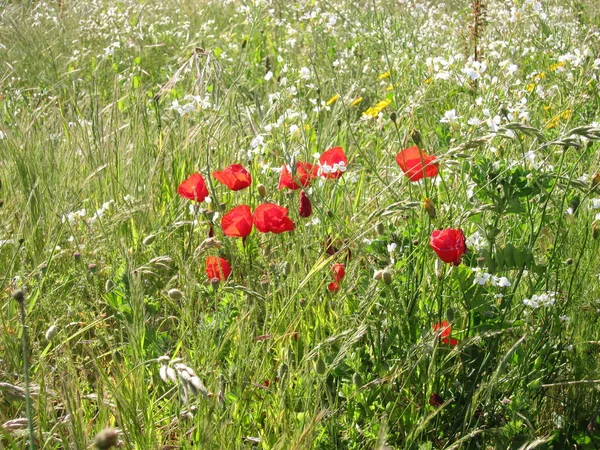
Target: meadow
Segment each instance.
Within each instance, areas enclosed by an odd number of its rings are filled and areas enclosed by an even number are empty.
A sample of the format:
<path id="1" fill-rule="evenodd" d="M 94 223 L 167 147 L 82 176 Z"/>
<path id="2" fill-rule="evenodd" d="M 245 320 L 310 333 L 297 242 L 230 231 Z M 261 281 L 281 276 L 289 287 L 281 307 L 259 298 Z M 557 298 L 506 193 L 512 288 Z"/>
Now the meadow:
<path id="1" fill-rule="evenodd" d="M 369 0 L 353 2 L 342 0 L 162 0 L 0 0 L 0 449 L 416 449 L 599 449 L 600 437 L 600 8 L 596 0 Z"/>

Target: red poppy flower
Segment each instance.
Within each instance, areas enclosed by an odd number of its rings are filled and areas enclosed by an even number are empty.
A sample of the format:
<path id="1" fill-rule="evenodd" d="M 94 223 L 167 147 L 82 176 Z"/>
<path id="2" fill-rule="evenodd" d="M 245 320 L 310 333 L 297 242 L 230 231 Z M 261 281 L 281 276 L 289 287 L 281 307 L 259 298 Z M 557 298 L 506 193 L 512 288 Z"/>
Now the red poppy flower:
<path id="1" fill-rule="evenodd" d="M 456 265 L 460 264 L 462 255 L 466 253 L 467 249 L 466 244 L 466 240 L 463 231 L 459 229 L 449 229 L 439 230 L 433 231 L 430 240 L 430 246 L 437 254 L 442 261 Z"/>
<path id="2" fill-rule="evenodd" d="M 444 402 L 443 398 L 439 395 L 435 393 L 432 393 L 430 396 L 429 400 L 429 404 L 434 407 L 438 407 L 442 406 Z"/>
<path id="3" fill-rule="evenodd" d="M 345 265 L 340 263 L 335 263 L 332 268 L 334 273 L 334 278 L 337 283 L 340 283 L 341 281 L 345 276 Z"/>
<path id="4" fill-rule="evenodd" d="M 328 284 L 328 290 L 333 293 L 338 291 L 339 290 L 339 286 L 337 283 L 333 282 L 332 282 Z"/>
<path id="5" fill-rule="evenodd" d="M 178 188 L 178 194 L 183 197 L 197 202 L 202 202 L 209 194 L 204 180 L 201 174 L 198 173 L 194 173 L 181 183 Z"/>
<path id="6" fill-rule="evenodd" d="M 442 343 L 447 345 L 454 346 L 458 344 L 457 340 L 450 337 L 452 329 L 448 322 L 444 320 L 444 321 L 437 323 L 433 325 L 433 330 L 436 331 L 441 330 L 440 338 Z"/>
<path id="7" fill-rule="evenodd" d="M 336 179 L 341 177 L 346 170 L 348 162 L 346 155 L 341 147 L 334 147 L 324 152 L 320 157 L 319 161 L 320 169 L 320 173 L 322 177 Z"/>
<path id="8" fill-rule="evenodd" d="M 296 174 L 292 177 L 287 165 L 284 165 L 281 172 L 278 187 L 279 190 L 286 188 L 286 187 L 292 190 L 300 189 L 301 187 L 305 187 L 309 185 L 312 179 L 314 179 L 317 175 L 318 167 L 306 162 L 296 162 Z"/>
<path id="9" fill-rule="evenodd" d="M 266 203 L 258 206 L 255 210 L 253 216 L 253 222 L 258 231 L 265 233 L 269 232 L 276 233 L 280 233 L 294 230 L 295 226 L 294 222 L 287 216 L 288 212 L 288 209 L 271 203 Z"/>
<path id="10" fill-rule="evenodd" d="M 253 224 L 252 215 L 249 205 L 239 205 L 228 212 L 221 218 L 221 226 L 224 234 L 231 237 L 246 237 L 251 233 Z"/>
<path id="11" fill-rule="evenodd" d="M 225 259 L 218 257 L 213 256 L 209 256 L 206 260 L 206 273 L 209 279 L 217 279 L 223 281 L 227 279 L 230 275 L 232 271 L 230 264 Z"/>
<path id="12" fill-rule="evenodd" d="M 426 177 L 435 177 L 438 173 L 438 167 L 436 162 L 436 157 L 428 154 L 421 150 L 419 150 L 417 146 L 415 146 L 401 150 L 396 157 L 396 161 L 402 170 L 408 177 L 410 181 L 414 182 Z"/>
<path id="13" fill-rule="evenodd" d="M 309 198 L 306 194 L 304 190 L 303 189 L 300 193 L 299 214 L 301 217 L 306 218 L 310 217 L 312 213 L 312 207 L 311 202 Z"/>
<path id="14" fill-rule="evenodd" d="M 241 164 L 233 164 L 222 171 L 216 171 L 212 174 L 215 179 L 221 183 L 224 184 L 234 191 L 245 189 L 251 185 L 252 179 L 250 174 Z"/>

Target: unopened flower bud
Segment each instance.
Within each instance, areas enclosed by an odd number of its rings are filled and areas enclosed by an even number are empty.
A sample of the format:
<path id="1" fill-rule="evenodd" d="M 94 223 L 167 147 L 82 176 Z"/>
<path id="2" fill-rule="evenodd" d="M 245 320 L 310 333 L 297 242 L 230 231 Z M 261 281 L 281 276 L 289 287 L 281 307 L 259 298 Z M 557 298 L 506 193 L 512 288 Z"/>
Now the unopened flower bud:
<path id="1" fill-rule="evenodd" d="M 416 145 L 420 147 L 422 142 L 421 136 L 419 131 L 415 129 L 412 131 L 411 138 Z"/>
<path id="2" fill-rule="evenodd" d="M 75 261 L 79 262 L 81 259 L 81 253 L 77 251 L 76 250 L 73 254 L 73 259 L 74 257 Z"/>
<path id="3" fill-rule="evenodd" d="M 593 239 L 598 239 L 598 238 L 600 235 L 600 229 L 597 222 L 596 221 L 593 225 L 592 230 L 592 235 Z"/>
<path id="4" fill-rule="evenodd" d="M 427 213 L 430 218 L 434 219 L 436 216 L 436 211 L 434 203 L 429 198 L 425 198 L 423 202 L 423 206 Z"/>
<path id="5" fill-rule="evenodd" d="M 325 374 L 326 370 L 326 366 L 324 361 L 320 358 L 319 358 L 316 363 L 315 370 L 317 374 L 321 375 Z"/>
<path id="6" fill-rule="evenodd" d="M 143 245 L 148 246 L 152 244 L 155 240 L 156 239 L 156 235 L 147 235 L 142 241 Z"/>
<path id="7" fill-rule="evenodd" d="M 380 235 L 384 235 L 385 231 L 385 227 L 383 223 L 381 222 L 380 221 L 377 225 L 376 230 L 379 236 Z"/>
<path id="8" fill-rule="evenodd" d="M 262 198 L 266 197 L 267 193 L 266 188 L 263 184 L 259 184 L 257 187 L 257 190 L 259 194 Z"/>
<path id="9" fill-rule="evenodd" d="M 385 284 L 389 285 L 391 284 L 393 280 L 392 273 L 388 270 L 387 269 L 383 271 L 382 278 Z"/>
<path id="10" fill-rule="evenodd" d="M 379 281 L 380 281 L 384 278 L 383 277 L 384 270 L 378 270 L 374 272 L 373 279 Z"/>
<path id="11" fill-rule="evenodd" d="M 591 181 L 591 189 L 593 189 L 600 185 L 600 172 L 597 172 L 592 176 Z"/>
<path id="12" fill-rule="evenodd" d="M 99 449 L 108 449 L 116 445 L 117 445 L 118 441 L 119 431 L 111 427 L 110 427 L 103 430 L 97 434 L 94 440 L 94 445 Z"/>
<path id="13" fill-rule="evenodd" d="M 567 266 L 568 265 L 572 265 L 573 264 L 573 260 L 572 258 L 568 258 L 566 261 Z"/>
<path id="14" fill-rule="evenodd" d="M 363 385 L 363 381 L 361 375 L 357 372 L 353 374 L 352 379 L 353 384 L 357 387 L 361 387 Z"/>
<path id="15" fill-rule="evenodd" d="M 179 289 L 173 288 L 168 291 L 168 296 L 171 300 L 176 301 L 180 300 L 183 298 L 183 294 Z"/>
<path id="16" fill-rule="evenodd" d="M 105 292 L 110 292 L 115 287 L 115 283 L 110 279 L 106 279 L 108 280 L 105 283 Z"/>
<path id="17" fill-rule="evenodd" d="M 300 193 L 299 210 L 299 215 L 304 218 L 309 218 L 312 213 L 312 207 L 311 202 L 309 198 L 306 194 L 304 190 L 303 189 Z"/>
<path id="18" fill-rule="evenodd" d="M 58 333 L 58 329 L 55 325 L 51 325 L 47 330 L 45 333 L 45 337 L 47 341 L 52 341 L 54 338 Z"/>
<path id="19" fill-rule="evenodd" d="M 282 271 L 285 276 L 289 276 L 291 272 L 291 263 L 290 265 L 289 261 L 285 261 L 283 265 L 283 269 Z"/>
<path id="20" fill-rule="evenodd" d="M 97 265 L 93 263 L 90 263 L 88 266 L 88 271 L 91 273 L 95 273 L 97 268 Z"/>
<path id="21" fill-rule="evenodd" d="M 220 282 L 219 278 L 212 278 L 210 281 L 211 285 L 213 289 L 213 290 L 217 290 L 219 286 Z"/>
<path id="22" fill-rule="evenodd" d="M 13 299 L 20 303 L 22 303 L 25 299 L 25 294 L 21 289 L 14 291 L 12 295 Z"/>

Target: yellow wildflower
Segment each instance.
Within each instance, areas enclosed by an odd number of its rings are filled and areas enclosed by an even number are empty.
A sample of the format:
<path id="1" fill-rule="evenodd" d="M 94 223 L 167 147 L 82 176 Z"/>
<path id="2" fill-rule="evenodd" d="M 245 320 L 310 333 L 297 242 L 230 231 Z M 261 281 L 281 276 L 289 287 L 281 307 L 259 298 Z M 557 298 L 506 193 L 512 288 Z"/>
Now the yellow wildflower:
<path id="1" fill-rule="evenodd" d="M 550 67 L 550 69 L 551 71 L 555 71 L 559 68 L 564 66 L 565 64 L 565 62 L 557 62 L 559 63 L 552 64 Z"/>
<path id="2" fill-rule="evenodd" d="M 424 84 L 427 85 L 428 85 L 432 82 L 432 78 L 426 78 L 428 79 L 424 80 Z"/>
<path id="3" fill-rule="evenodd" d="M 357 98 L 353 101 L 352 102 L 350 106 L 355 106 L 362 102 L 363 101 L 363 97 L 359 97 Z"/>
<path id="4" fill-rule="evenodd" d="M 387 100 L 383 100 L 379 102 L 373 107 L 368 108 L 367 110 L 363 112 L 363 115 L 370 118 L 374 118 L 378 116 L 381 111 L 389 106 L 391 102 Z"/>
<path id="5" fill-rule="evenodd" d="M 534 76 L 534 80 L 541 80 L 546 78 L 546 76 L 545 72 L 540 72 Z"/>
<path id="6" fill-rule="evenodd" d="M 528 92 L 532 92 L 535 88 L 535 84 L 533 83 L 531 83 L 527 85 L 526 89 Z"/>
<path id="7" fill-rule="evenodd" d="M 332 97 L 326 102 L 326 106 L 329 106 L 335 103 L 340 97 L 340 96 L 341 95 L 337 94 Z"/>
<path id="8" fill-rule="evenodd" d="M 378 79 L 381 80 L 385 79 L 389 77 L 390 77 L 391 74 L 390 71 L 388 71 L 384 73 L 380 75 L 379 75 Z"/>

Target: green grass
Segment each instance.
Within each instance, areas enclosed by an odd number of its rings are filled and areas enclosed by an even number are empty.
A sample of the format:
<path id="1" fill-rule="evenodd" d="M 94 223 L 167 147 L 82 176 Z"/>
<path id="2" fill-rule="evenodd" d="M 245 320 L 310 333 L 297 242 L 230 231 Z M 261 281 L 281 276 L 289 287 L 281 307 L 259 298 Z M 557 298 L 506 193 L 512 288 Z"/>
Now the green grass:
<path id="1" fill-rule="evenodd" d="M 532 3 L 489 0 L 478 37 L 480 61 L 468 62 L 474 46 L 470 2 L 269 2 L 113 1 L 20 2 L 0 0 L 0 345 L 0 448 L 89 448 L 100 430 L 117 427 L 123 448 L 406 449 L 599 448 L 600 234 L 600 186 L 593 183 L 599 170 L 600 33 L 595 2 L 552 0 Z M 310 219 L 298 216 L 298 191 L 278 190 L 278 167 L 298 161 L 316 162 L 314 154 L 341 145 L 349 159 L 347 170 L 339 180 L 316 178 L 306 190 L 314 210 Z M 223 236 L 219 218 L 233 207 L 246 203 L 253 209 L 264 201 L 286 206 L 297 228 L 291 233 L 253 233 L 244 241 Z M 398 151 L 416 144 L 439 161 L 439 176 L 412 183 L 394 161 Z M 428 244 L 433 230 L 464 229 L 468 250 L 457 267 L 442 262 Z M 20 305 L 10 297 L 16 289 L 24 289 L 34 442 L 29 437 L 26 411 Z M 245 165 L 253 179 L 251 188 L 232 193 L 210 174 L 234 163 Z M 207 183 L 211 201 L 195 205 L 176 194 L 180 181 L 199 171 Z M 206 278 L 205 257 L 222 256 L 233 266 L 231 278 L 216 285 Z M 347 272 L 336 293 L 329 292 L 333 263 L 344 263 Z M 446 319 L 458 345 L 447 345 L 434 325 Z M 368 119 L 363 113 L 383 100 L 390 101 L 379 117 Z M 177 381 L 162 381 L 164 354 Z M 541 297 L 556 300 L 537 309 L 527 305 Z M 432 218 L 422 204 L 428 197 L 437 212 Z M 387 282 L 373 277 L 385 269 Z M 218 244 L 208 239 L 212 227 Z M 503 276 L 511 286 L 497 285 Z"/>

